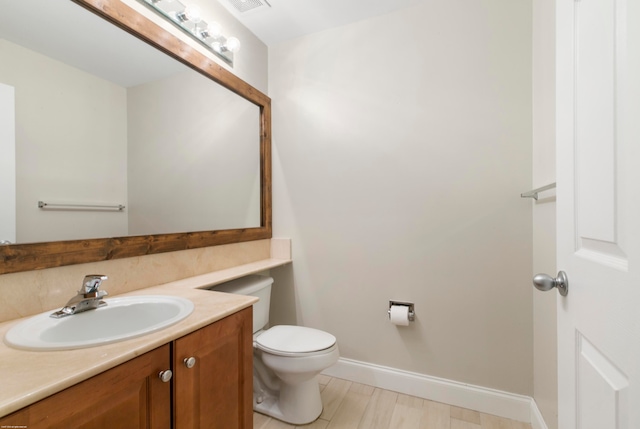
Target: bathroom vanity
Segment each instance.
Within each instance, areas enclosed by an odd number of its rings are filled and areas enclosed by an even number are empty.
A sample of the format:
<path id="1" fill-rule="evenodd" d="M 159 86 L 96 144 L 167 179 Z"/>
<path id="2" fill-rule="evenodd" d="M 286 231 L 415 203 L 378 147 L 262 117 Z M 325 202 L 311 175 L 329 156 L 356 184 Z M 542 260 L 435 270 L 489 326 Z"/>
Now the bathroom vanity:
<path id="1" fill-rule="evenodd" d="M 123 293 L 117 297 L 136 297 L 159 295 L 185 298 L 194 304 L 193 312 L 180 322 L 153 333 L 119 342 L 74 350 L 29 351 L 12 348 L 0 341 L 0 377 L 3 381 L 0 391 L 0 427 L 57 428 L 175 428 L 179 429 L 198 428 L 250 429 L 252 425 L 252 306 L 258 298 L 206 290 L 210 286 L 250 274 L 262 272 L 291 262 L 290 253 L 273 252 L 270 258 L 155 286 Z M 0 338 L 23 319 L 0 322 Z M 169 379 L 167 369 L 173 373 Z"/>
<path id="2" fill-rule="evenodd" d="M 57 428 L 161 428 L 252 428 L 252 330 L 252 311 L 249 307 L 164 345 L 5 417 L 0 419 L 0 427 Z"/>

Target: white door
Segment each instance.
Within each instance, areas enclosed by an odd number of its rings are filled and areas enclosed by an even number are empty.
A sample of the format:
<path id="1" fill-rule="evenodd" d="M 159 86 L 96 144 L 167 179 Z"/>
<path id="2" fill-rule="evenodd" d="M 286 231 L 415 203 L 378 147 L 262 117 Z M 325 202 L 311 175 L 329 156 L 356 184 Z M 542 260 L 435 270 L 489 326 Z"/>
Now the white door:
<path id="1" fill-rule="evenodd" d="M 4 242 L 9 241 L 15 244 L 16 238 L 16 186 L 15 153 L 15 91 L 14 87 L 0 83 L 0 245 Z"/>
<path id="2" fill-rule="evenodd" d="M 557 174 L 558 268 L 568 274 L 569 294 L 558 299 L 558 345 L 559 429 L 640 429 L 640 0 L 557 0 L 556 18 Z"/>

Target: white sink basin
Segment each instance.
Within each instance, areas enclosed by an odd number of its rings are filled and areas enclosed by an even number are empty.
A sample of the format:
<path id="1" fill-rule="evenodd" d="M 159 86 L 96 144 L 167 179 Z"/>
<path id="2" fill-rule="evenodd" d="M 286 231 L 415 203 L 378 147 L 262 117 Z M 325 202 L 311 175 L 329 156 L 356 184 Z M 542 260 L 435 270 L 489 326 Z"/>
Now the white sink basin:
<path id="1" fill-rule="evenodd" d="M 187 317 L 193 310 L 194 306 L 192 302 L 184 298 L 168 296 L 133 296 L 105 299 L 107 306 L 58 319 L 50 317 L 51 311 L 34 316 L 12 327 L 5 336 L 4 340 L 6 344 L 14 348 L 30 350 L 66 350 L 97 346 L 120 341 L 148 334 L 165 328 Z"/>

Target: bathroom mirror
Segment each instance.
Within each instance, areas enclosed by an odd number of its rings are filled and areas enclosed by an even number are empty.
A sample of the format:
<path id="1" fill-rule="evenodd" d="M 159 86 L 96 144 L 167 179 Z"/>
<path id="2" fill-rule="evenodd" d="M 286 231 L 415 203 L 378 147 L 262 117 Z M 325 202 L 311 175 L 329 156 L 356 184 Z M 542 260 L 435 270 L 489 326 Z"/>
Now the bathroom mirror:
<path id="1" fill-rule="evenodd" d="M 84 34 L 89 35 L 91 51 L 80 51 L 80 56 L 98 55 L 90 62 L 107 85 L 98 89 L 80 88 L 84 100 L 76 100 L 74 123 L 63 125 L 53 119 L 72 92 L 59 84 L 27 85 L 36 95 L 45 93 L 51 104 L 36 110 L 33 115 L 48 124 L 31 130 L 16 128 L 16 141 L 33 142 L 36 134 L 60 127 L 72 153 L 59 158 L 56 163 L 66 163 L 56 174 L 46 173 L 47 164 L 63 150 L 51 145 L 48 151 L 16 148 L 17 156 L 30 160 L 16 176 L 21 186 L 33 175 L 42 175 L 41 194 L 30 195 L 28 203 L 36 207 L 37 200 L 52 198 L 46 203 L 99 204 L 109 202 L 126 205 L 124 210 L 36 210 L 44 222 L 39 226 L 45 233 L 29 237 L 24 244 L 0 245 L 0 274 L 209 246 L 271 237 L 271 178 L 270 99 L 177 37 L 169 33 L 118 0 L 69 0 L 38 0 L 44 8 L 28 7 L 27 22 L 19 23 L 20 14 L 6 14 L 0 30 L 0 39 L 10 20 L 34 33 L 42 20 L 65 22 L 71 40 L 82 25 L 76 16 L 69 24 L 69 6 L 89 22 Z M 91 214 L 92 224 L 126 218 L 129 225 L 96 235 L 92 231 L 71 237 L 47 236 L 59 229 L 54 221 L 68 215 L 79 231 L 86 216 Z M 62 192 L 73 188 L 78 171 L 87 183 L 95 182 L 103 187 L 99 197 L 81 188 L 72 197 Z M 24 74 L 40 75 L 41 79 L 57 75 L 69 76 L 63 67 L 43 70 L 37 61 L 24 66 Z M 107 36 L 107 53 L 96 53 L 98 27 L 105 25 L 118 33 Z M 12 50 L 15 57 L 32 57 L 33 46 L 29 45 L 26 53 L 13 41 L 0 40 L 0 50 Z M 68 45 L 53 62 L 77 55 L 81 47 Z M 117 47 L 118 39 L 135 36 L 126 51 Z M 98 110 L 100 121 L 82 116 L 87 110 Z M 133 74 L 124 75 L 120 60 L 133 66 Z M 137 43 L 152 51 L 128 50 Z M 120 145 L 120 140 L 137 141 L 135 146 Z M 128 199 L 124 202 L 115 197 L 114 188 Z M 102 139 L 104 144 L 97 149 L 89 144 Z M 79 161 L 73 157 L 84 151 L 89 155 Z M 103 128 L 92 129 L 87 126 L 94 121 Z M 128 123 L 128 127 L 120 128 L 113 123 Z M 70 146 L 71 136 L 81 142 Z M 96 97 L 106 94 L 109 103 Z M 9 0 L 32 3 L 37 0 Z M 108 177 L 104 171 L 117 172 Z M 48 44 L 46 37 L 38 43 Z M 116 81 L 115 90 L 108 85 Z M 110 102 L 117 107 L 107 109 Z M 119 232 L 128 227 L 128 234 Z M 148 67 L 137 68 L 141 62 Z"/>

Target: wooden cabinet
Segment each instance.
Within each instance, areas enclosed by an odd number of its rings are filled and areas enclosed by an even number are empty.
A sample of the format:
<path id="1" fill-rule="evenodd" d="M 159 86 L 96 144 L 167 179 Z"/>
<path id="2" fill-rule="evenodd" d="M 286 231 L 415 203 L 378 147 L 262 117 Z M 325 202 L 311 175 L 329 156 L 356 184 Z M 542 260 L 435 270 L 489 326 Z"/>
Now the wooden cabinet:
<path id="1" fill-rule="evenodd" d="M 249 307 L 212 324 L 27 407 L 0 419 L 0 427 L 27 427 L 31 429 L 112 429 L 117 428 L 174 429 L 252 429 L 252 311 Z M 170 368 L 174 371 L 170 382 L 162 382 L 159 373 Z M 195 357 L 195 364 L 189 369 L 185 363 L 185 359 Z"/>
<path id="2" fill-rule="evenodd" d="M 252 356 L 252 309 L 249 308 L 226 318 L 222 321 L 203 328 L 174 342 L 174 373 L 175 429 L 247 429 L 252 428 L 253 415 L 252 406 L 253 372 Z M 194 358 L 193 366 L 187 365 L 189 358 Z"/>
<path id="3" fill-rule="evenodd" d="M 99 429 L 132 428 L 166 429 L 170 428 L 171 414 L 170 398 L 171 394 L 171 383 L 163 383 L 158 376 L 159 372 L 170 368 L 170 344 L 161 347 L 38 402 L 1 419 L 0 427 L 10 427 L 36 429 Z"/>

